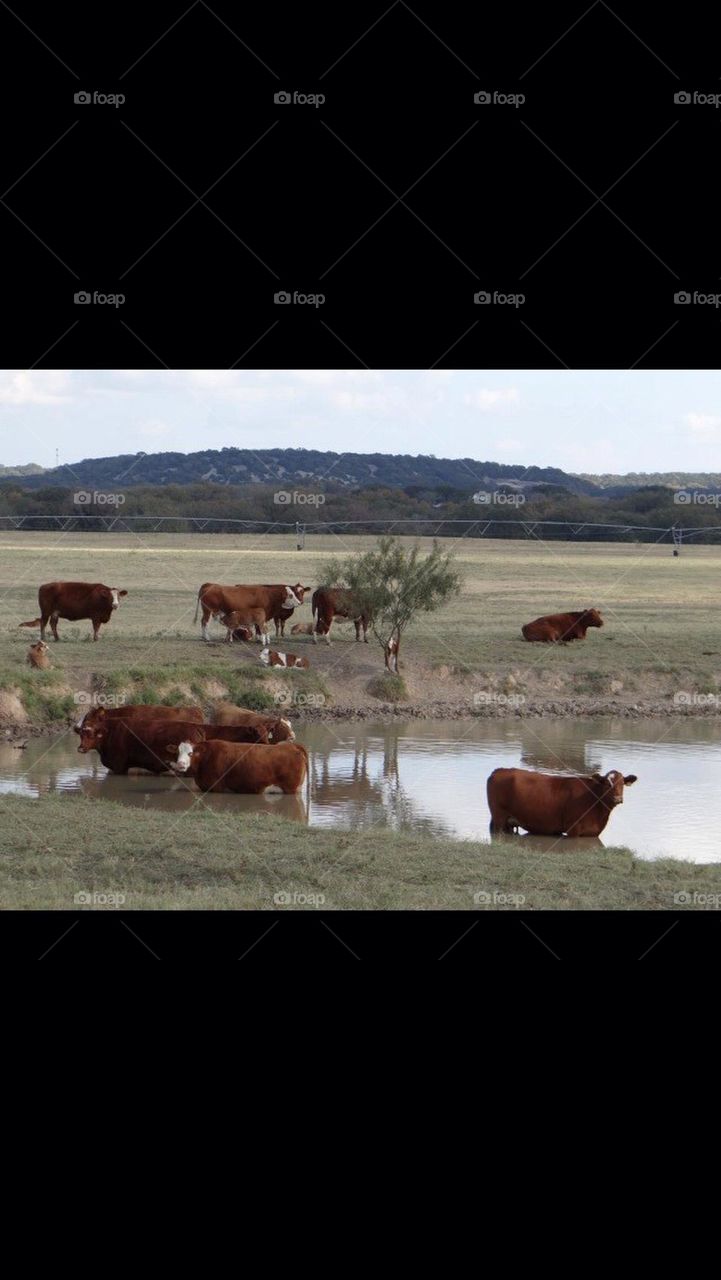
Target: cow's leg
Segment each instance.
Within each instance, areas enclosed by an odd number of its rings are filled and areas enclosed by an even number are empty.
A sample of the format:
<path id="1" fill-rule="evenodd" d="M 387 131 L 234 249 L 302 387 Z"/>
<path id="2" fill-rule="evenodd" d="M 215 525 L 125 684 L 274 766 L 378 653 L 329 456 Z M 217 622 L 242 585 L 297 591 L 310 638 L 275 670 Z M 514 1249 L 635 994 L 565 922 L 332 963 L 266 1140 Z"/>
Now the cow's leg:
<path id="1" fill-rule="evenodd" d="M 361 624 L 360 619 L 354 619 L 355 634 L 355 638 L 356 642 L 360 642 L 360 636 Z"/>
<path id="2" fill-rule="evenodd" d="M 56 643 L 59 639 L 57 625 L 60 614 L 54 613 L 50 615 L 50 625 L 53 636 Z M 42 628 L 41 630 L 41 638 L 42 636 Z"/>
<path id="3" fill-rule="evenodd" d="M 97 643 L 99 630 L 100 629 L 101 623 L 98 621 L 92 620 L 93 632 L 93 641 Z"/>
<path id="4" fill-rule="evenodd" d="M 201 627 L 201 636 L 204 641 L 210 643 L 209 625 L 209 620 L 211 616 L 211 610 L 204 605 L 203 603 Z"/>
<path id="5" fill-rule="evenodd" d="M 363 636 L 364 643 L 369 643 L 367 635 L 367 631 L 368 623 L 366 617 L 362 618 Z"/>
<path id="6" fill-rule="evenodd" d="M 311 633 L 312 642 L 315 646 L 317 643 L 316 631 L 314 629 Z"/>
<path id="7" fill-rule="evenodd" d="M 40 623 L 40 636 L 42 641 L 46 640 L 45 639 L 46 629 L 48 621 L 49 615 L 42 615 Z"/>

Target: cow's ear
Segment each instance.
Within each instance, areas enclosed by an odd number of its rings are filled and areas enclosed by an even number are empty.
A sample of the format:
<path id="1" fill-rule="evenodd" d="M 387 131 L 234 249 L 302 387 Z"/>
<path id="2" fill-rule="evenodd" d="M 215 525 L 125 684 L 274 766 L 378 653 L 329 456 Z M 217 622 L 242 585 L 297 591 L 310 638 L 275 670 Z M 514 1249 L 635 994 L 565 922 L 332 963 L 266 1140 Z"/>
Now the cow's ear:
<path id="1" fill-rule="evenodd" d="M 597 784 L 605 784 L 608 782 L 608 778 L 597 773 L 594 773 L 591 777 L 591 781 Z"/>
<path id="2" fill-rule="evenodd" d="M 96 712 L 96 716 L 97 720 L 102 720 L 106 718 L 106 711 L 104 707 L 99 707 Z"/>
<path id="3" fill-rule="evenodd" d="M 631 785 L 637 781 L 637 775 L 626 775 L 623 780 L 625 785 Z"/>
<path id="4" fill-rule="evenodd" d="M 125 589 L 123 589 L 118 591 L 119 598 L 120 597 L 124 597 L 128 595 L 128 591 Z"/>
<path id="5" fill-rule="evenodd" d="M 166 754 L 171 755 L 177 756 L 178 744 L 166 744 L 165 749 Z"/>

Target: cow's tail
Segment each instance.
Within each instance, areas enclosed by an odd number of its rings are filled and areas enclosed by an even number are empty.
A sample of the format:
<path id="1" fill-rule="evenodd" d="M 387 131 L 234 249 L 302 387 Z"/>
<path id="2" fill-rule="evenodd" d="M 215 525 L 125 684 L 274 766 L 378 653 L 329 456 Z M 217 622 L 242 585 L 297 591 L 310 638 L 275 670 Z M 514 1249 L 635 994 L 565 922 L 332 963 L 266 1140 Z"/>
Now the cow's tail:
<path id="1" fill-rule="evenodd" d="M 41 626 L 43 618 L 39 617 L 31 621 L 27 621 L 17 624 L 21 627 L 28 627 L 28 628 Z"/>
<path id="2" fill-rule="evenodd" d="M 318 609 L 317 598 L 319 594 L 320 587 L 313 592 L 311 603 L 311 609 L 313 618 L 315 619 Z"/>

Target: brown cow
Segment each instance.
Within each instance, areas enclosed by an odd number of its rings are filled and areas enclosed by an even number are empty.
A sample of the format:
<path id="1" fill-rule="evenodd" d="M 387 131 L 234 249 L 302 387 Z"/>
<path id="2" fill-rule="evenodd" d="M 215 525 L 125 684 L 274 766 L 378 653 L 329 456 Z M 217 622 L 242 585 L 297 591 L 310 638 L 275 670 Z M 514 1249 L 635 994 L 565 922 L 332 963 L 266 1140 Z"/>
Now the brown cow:
<path id="1" fill-rule="evenodd" d="M 263 609 L 266 622 L 274 618 L 284 609 L 291 610 L 301 605 L 307 588 L 298 583 L 294 586 L 280 584 L 266 585 L 244 585 L 226 586 L 215 583 L 204 583 L 199 590 L 194 620 L 198 619 L 198 612 L 202 605 L 201 635 L 204 640 L 210 641 L 208 623 L 211 616 L 228 614 L 236 610 L 243 611 L 249 608 Z"/>
<path id="2" fill-rule="evenodd" d="M 534 835 L 569 836 L 579 837 L 598 836 L 604 830 L 613 808 L 623 802 L 624 787 L 637 782 L 636 775 L 625 775 L 614 769 L 603 776 L 599 774 L 573 777 L 547 774 L 514 768 L 497 768 L 489 777 L 487 783 L 488 802 L 491 813 L 491 833 L 508 832 L 520 827 Z"/>
<path id="3" fill-rule="evenodd" d="M 312 616 L 317 619 L 315 630 L 313 634 L 313 643 L 317 643 L 316 635 L 324 636 L 326 643 L 330 645 L 330 631 L 335 618 L 354 620 L 356 641 L 360 642 L 360 632 L 362 626 L 364 642 L 368 644 L 367 629 L 371 620 L 369 616 L 361 612 L 354 603 L 351 594 L 347 589 L 320 587 L 312 595 Z"/>
<path id="4" fill-rule="evenodd" d="M 308 669 L 310 664 L 307 658 L 290 653 L 281 653 L 266 647 L 259 656 L 262 663 L 266 666 L 277 666 L 285 668 L 293 668 Z"/>
<path id="5" fill-rule="evenodd" d="M 82 727 L 90 727 L 106 719 L 110 720 L 123 719 L 169 720 L 202 723 L 204 716 L 201 708 L 189 706 L 171 706 L 148 704 L 129 704 L 125 706 L 109 708 L 102 706 L 92 706 L 81 720 L 74 725 L 76 733 L 80 733 Z"/>
<path id="6" fill-rule="evenodd" d="M 139 718 L 131 721 L 117 720 L 97 723 L 81 730 L 79 752 L 84 753 L 94 749 L 99 752 L 102 764 L 113 773 L 126 774 L 130 768 L 141 768 L 156 773 L 168 772 L 169 766 L 167 747 L 181 739 L 195 743 L 211 739 L 239 743 L 268 744 L 267 732 L 262 727 L 240 726 L 220 726 L 163 720 L 155 721 Z"/>
<path id="7" fill-rule="evenodd" d="M 276 638 L 280 635 L 284 638 L 285 630 L 285 625 L 288 619 L 292 617 L 294 610 L 291 608 L 281 608 L 273 614 L 272 620 L 274 621 Z M 298 583 L 293 593 L 298 594 L 298 587 L 302 591 L 303 596 L 313 589 L 308 586 L 303 587 Z M 302 604 L 302 595 L 300 598 Z"/>
<path id="8" fill-rule="evenodd" d="M 213 722 L 217 725 L 240 725 L 263 726 L 268 734 L 268 741 L 276 743 L 289 740 L 293 742 L 296 738 L 289 719 L 266 713 L 260 713 L 225 702 L 220 702 L 215 705 L 213 716 Z"/>
<path id="9" fill-rule="evenodd" d="M 177 756 L 171 766 L 176 774 L 193 776 L 200 791 L 227 791 L 250 794 L 260 794 L 269 791 L 293 794 L 300 791 L 307 776 L 308 760 L 306 748 L 299 744 L 287 742 L 276 746 L 254 745 L 241 745 L 213 740 L 198 743 L 188 740 L 176 744 Z"/>
<path id="10" fill-rule="evenodd" d="M 113 611 L 118 608 L 120 599 L 128 595 L 127 591 L 97 583 L 93 584 L 81 582 L 52 582 L 40 586 L 38 595 L 41 617 L 18 625 L 25 627 L 34 627 L 40 625 L 41 639 L 45 640 L 46 627 L 49 619 L 54 639 L 58 641 L 57 623 L 59 618 L 71 621 L 90 619 L 93 626 L 93 640 L 97 641 L 100 626 L 109 621 Z"/>
<path id="11" fill-rule="evenodd" d="M 40 640 L 30 646 L 26 656 L 26 660 L 31 667 L 37 669 L 50 669 L 52 665 L 48 655 L 48 646 L 44 641 Z"/>
<path id="12" fill-rule="evenodd" d="M 246 608 L 242 610 L 236 610 L 224 615 L 216 615 L 216 619 L 227 629 L 226 642 L 231 644 L 235 637 L 247 641 L 252 640 L 257 629 L 264 644 L 268 644 L 270 639 L 264 608 Z"/>
<path id="13" fill-rule="evenodd" d="M 603 627 L 603 621 L 597 609 L 590 608 L 582 611 L 543 616 L 522 627 L 522 634 L 527 641 L 536 642 L 565 642 L 585 639 L 587 628 L 592 627 Z"/>

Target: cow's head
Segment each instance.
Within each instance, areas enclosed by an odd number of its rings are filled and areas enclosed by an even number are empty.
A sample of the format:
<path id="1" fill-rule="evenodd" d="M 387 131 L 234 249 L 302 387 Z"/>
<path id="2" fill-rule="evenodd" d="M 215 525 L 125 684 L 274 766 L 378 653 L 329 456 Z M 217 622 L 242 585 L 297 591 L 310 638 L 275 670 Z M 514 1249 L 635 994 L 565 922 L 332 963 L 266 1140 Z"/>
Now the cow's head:
<path id="1" fill-rule="evenodd" d="M 302 605 L 304 593 L 306 589 L 300 584 L 293 586 L 285 585 L 285 596 L 282 607 L 285 609 L 291 610 Z"/>
<path id="2" fill-rule="evenodd" d="M 79 752 L 84 753 L 94 749 L 99 750 L 107 734 L 107 717 L 103 708 L 97 708 L 90 719 L 90 712 L 80 726 L 75 728 L 80 736 Z"/>
<path id="3" fill-rule="evenodd" d="M 101 587 L 100 594 L 105 603 L 106 601 L 112 611 L 119 607 L 120 599 L 128 595 L 127 590 L 113 587 Z"/>
<path id="4" fill-rule="evenodd" d="M 604 625 L 603 620 L 598 610 L 594 608 L 589 608 L 583 612 L 582 620 L 587 627 L 601 627 Z"/>
<path id="5" fill-rule="evenodd" d="M 593 774 L 593 780 L 598 797 L 606 807 L 614 807 L 623 803 L 625 786 L 631 785 L 637 781 L 637 775 L 629 775 L 625 776 L 617 770 L 611 770 L 605 775 Z"/>
<path id="6" fill-rule="evenodd" d="M 268 742 L 272 744 L 276 744 L 283 741 L 295 741 L 295 734 L 292 728 L 290 721 L 284 718 L 279 718 L 268 725 Z"/>
<path id="7" fill-rule="evenodd" d="M 184 774 L 192 771 L 192 766 L 197 763 L 197 745 L 186 740 L 177 744 L 167 744 L 166 753 L 170 758 L 170 766 L 173 772 Z"/>

